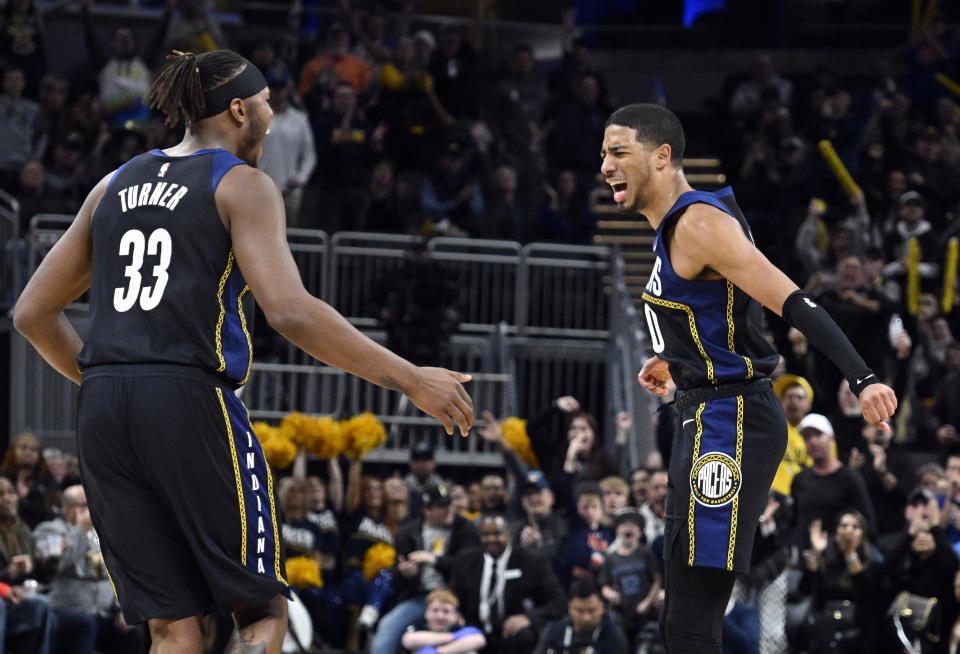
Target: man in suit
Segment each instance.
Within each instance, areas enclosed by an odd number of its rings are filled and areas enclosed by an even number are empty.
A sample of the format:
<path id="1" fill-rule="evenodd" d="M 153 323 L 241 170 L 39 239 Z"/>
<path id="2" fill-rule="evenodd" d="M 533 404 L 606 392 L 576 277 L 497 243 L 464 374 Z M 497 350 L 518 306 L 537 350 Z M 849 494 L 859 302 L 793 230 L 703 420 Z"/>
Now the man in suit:
<path id="1" fill-rule="evenodd" d="M 528 653 L 535 645 L 539 631 L 547 621 L 560 616 L 564 609 L 564 594 L 559 582 L 547 561 L 525 547 L 511 544 L 510 526 L 502 514 L 488 514 L 482 520 L 480 526 L 481 547 L 468 549 L 450 560 L 449 575 L 450 587 L 460 600 L 462 614 L 467 624 L 481 625 L 488 642 L 487 651 L 508 654 Z"/>
<path id="2" fill-rule="evenodd" d="M 371 647 L 371 654 L 394 654 L 407 627 L 424 615 L 426 597 L 431 591 L 444 587 L 444 580 L 439 570 L 444 566 L 444 559 L 478 543 L 477 528 L 468 520 L 454 513 L 449 492 L 445 485 L 435 485 L 427 488 L 421 495 L 421 514 L 417 519 L 406 522 L 398 530 L 395 536 L 397 559 L 397 572 L 394 576 L 394 589 L 397 594 L 397 605 L 380 620 Z"/>

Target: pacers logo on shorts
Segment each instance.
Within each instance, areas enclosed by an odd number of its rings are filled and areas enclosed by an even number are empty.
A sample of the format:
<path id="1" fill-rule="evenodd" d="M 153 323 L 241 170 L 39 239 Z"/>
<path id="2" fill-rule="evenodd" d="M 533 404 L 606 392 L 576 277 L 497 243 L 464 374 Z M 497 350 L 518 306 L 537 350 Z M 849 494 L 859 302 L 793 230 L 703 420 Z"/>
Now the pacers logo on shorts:
<path id="1" fill-rule="evenodd" d="M 696 501 L 703 505 L 713 507 L 722 506 L 732 501 L 737 495 L 740 489 L 742 481 L 740 468 L 730 456 L 721 452 L 711 452 L 703 455 L 694 462 L 691 473 L 691 491 Z"/>

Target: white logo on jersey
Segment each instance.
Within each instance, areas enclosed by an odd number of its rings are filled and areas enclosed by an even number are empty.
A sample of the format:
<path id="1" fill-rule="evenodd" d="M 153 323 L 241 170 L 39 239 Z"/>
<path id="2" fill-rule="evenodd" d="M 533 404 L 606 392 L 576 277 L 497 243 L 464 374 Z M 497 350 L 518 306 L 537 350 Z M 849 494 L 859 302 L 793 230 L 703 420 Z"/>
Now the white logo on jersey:
<path id="1" fill-rule="evenodd" d="M 811 299 L 804 297 L 804 301 L 808 306 L 812 308 L 816 308 L 817 306 Z"/>
<path id="2" fill-rule="evenodd" d="M 161 165 L 158 173 L 158 177 L 164 177 L 170 165 L 169 161 Z"/>
<path id="3" fill-rule="evenodd" d="M 645 288 L 646 290 L 655 296 L 660 296 L 662 291 L 661 281 L 659 275 L 662 264 L 660 257 L 657 257 L 655 262 L 648 282 Z"/>

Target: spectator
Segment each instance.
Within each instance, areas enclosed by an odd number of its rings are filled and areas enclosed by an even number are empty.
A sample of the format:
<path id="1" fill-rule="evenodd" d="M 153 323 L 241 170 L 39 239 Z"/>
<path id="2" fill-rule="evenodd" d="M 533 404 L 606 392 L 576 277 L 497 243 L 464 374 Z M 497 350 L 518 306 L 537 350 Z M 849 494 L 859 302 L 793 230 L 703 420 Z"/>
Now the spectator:
<path id="1" fill-rule="evenodd" d="M 44 154 L 49 158 L 51 145 L 65 139 L 68 135 L 63 131 L 66 123 L 67 103 L 71 83 L 66 78 L 53 74 L 47 74 L 40 80 L 39 101 L 42 117 L 42 132 L 44 136 Z"/>
<path id="2" fill-rule="evenodd" d="M 588 244 L 594 222 L 589 218 L 584 195 L 581 191 L 575 172 L 568 169 L 562 169 L 556 173 L 553 184 L 544 187 L 545 196 L 532 241 L 558 241 L 567 243 Z"/>
<path id="3" fill-rule="evenodd" d="M 433 53 L 430 62 L 429 70 L 435 81 L 437 98 L 456 120 L 477 118 L 477 111 L 480 104 L 478 81 L 479 74 L 477 56 L 482 44 L 481 12 L 484 6 L 483 0 L 473 0 L 474 15 L 471 24 L 469 40 L 465 40 L 458 25 L 445 25 L 440 35 L 438 47 Z"/>
<path id="4" fill-rule="evenodd" d="M 47 72 L 45 18 L 44 14 L 63 7 L 64 3 L 54 3 L 43 8 L 39 7 L 35 0 L 12 0 L 5 5 L 0 21 L 0 67 L 21 69 L 27 82 L 26 94 L 33 98 L 37 90 L 37 84 Z"/>
<path id="5" fill-rule="evenodd" d="M 405 522 L 411 514 L 410 507 L 411 501 L 409 488 L 401 477 L 399 471 L 395 471 L 392 477 L 385 480 L 383 485 L 385 500 L 385 521 L 392 532 L 396 533 L 400 525 Z"/>
<path id="6" fill-rule="evenodd" d="M 481 489 L 480 505 L 482 514 L 496 514 L 505 513 L 509 498 L 504 477 L 497 473 L 490 473 L 483 476 L 480 483 Z"/>
<path id="7" fill-rule="evenodd" d="M 884 267 L 883 274 L 888 277 L 898 278 L 903 282 L 907 269 L 907 243 L 910 238 L 917 238 L 920 246 L 920 261 L 917 268 L 922 278 L 935 278 L 939 271 L 937 241 L 937 237 L 930 222 L 925 219 L 926 201 L 922 195 L 915 191 L 907 191 L 899 197 L 899 217 L 892 230 L 885 238 L 888 258 L 891 262 Z"/>
<path id="8" fill-rule="evenodd" d="M 645 504 L 648 498 L 650 478 L 651 478 L 651 471 L 645 467 L 639 467 L 630 472 L 630 483 L 631 505 L 638 509 Z"/>
<path id="9" fill-rule="evenodd" d="M 404 222 L 398 189 L 395 179 L 395 171 L 393 163 L 386 159 L 381 159 L 374 164 L 364 193 L 361 199 L 357 213 L 357 228 L 365 231 L 394 233 L 407 231 L 408 226 Z"/>
<path id="10" fill-rule="evenodd" d="M 423 618 L 409 627 L 400 642 L 406 651 L 421 654 L 468 654 L 486 647 L 486 640 L 481 631 L 475 627 L 463 627 L 459 613 L 459 601 L 453 593 L 444 589 L 437 589 L 428 594 L 425 603 L 425 609 Z"/>
<path id="11" fill-rule="evenodd" d="M 517 487 L 524 516 L 513 524 L 513 546 L 521 546 L 536 553 L 549 562 L 554 562 L 563 548 L 567 534 L 567 522 L 553 511 L 555 497 L 547 479 L 540 470 L 531 470 L 518 482 Z"/>
<path id="12" fill-rule="evenodd" d="M 813 461 L 813 466 L 800 472 L 794 477 L 791 492 L 796 508 L 795 543 L 805 547 L 807 534 L 816 519 L 822 524 L 837 524 L 841 512 L 851 506 L 865 517 L 866 532 L 875 530 L 874 512 L 863 481 L 859 475 L 838 460 L 833 450 L 834 434 L 830 421 L 820 414 L 807 414 L 797 427 L 803 437 L 807 451 Z"/>
<path id="13" fill-rule="evenodd" d="M 577 489 L 575 506 L 577 511 L 569 516 L 569 530 L 560 566 L 561 581 L 567 586 L 572 579 L 587 577 L 594 579 L 602 566 L 604 554 L 614 539 L 614 533 L 611 528 L 603 525 L 603 505 L 599 490 L 594 483 L 585 482 Z"/>
<path id="14" fill-rule="evenodd" d="M 298 89 L 305 102 L 308 112 L 312 114 L 329 107 L 329 101 L 339 81 L 349 82 L 357 93 L 362 93 L 370 82 L 372 72 L 369 65 L 361 59 L 349 53 L 350 35 L 340 22 L 334 22 L 327 30 L 325 42 L 321 48 L 318 44 L 316 55 L 305 63 L 301 71 Z"/>
<path id="15" fill-rule="evenodd" d="M 36 436 L 28 432 L 24 432 L 15 437 L 6 452 L 0 465 L 0 473 L 13 483 L 19 497 L 18 515 L 31 530 L 42 521 L 53 517 L 52 507 L 59 501 L 59 495 L 40 450 L 40 443 Z"/>
<path id="16" fill-rule="evenodd" d="M 48 654 L 52 637 L 53 617 L 46 598 L 34 596 L 35 589 L 26 590 L 23 584 L 33 572 L 37 554 L 35 541 L 30 531 L 17 514 L 18 494 L 10 480 L 0 476 L 0 585 L 0 594 L 5 595 L 5 638 L 0 640 L 16 652 L 15 645 L 21 647 L 21 651 L 39 654 Z"/>
<path id="17" fill-rule="evenodd" d="M 311 476 L 306 479 L 307 503 L 306 519 L 316 528 L 319 537 L 315 548 L 319 555 L 319 561 L 323 578 L 331 584 L 339 580 L 338 567 L 341 545 L 341 536 L 336 516 L 342 509 L 342 481 L 340 477 L 339 466 L 335 459 L 330 459 L 329 466 L 332 472 L 329 494 L 327 487 L 319 477 Z M 328 494 L 330 501 L 328 505 Z"/>
<path id="18" fill-rule="evenodd" d="M 4 71 L 3 84 L 3 93 L 0 97 L 0 141 L 5 145 L 0 151 L 0 187 L 8 191 L 13 190 L 13 183 L 24 164 L 33 159 L 40 159 L 43 147 L 42 117 L 39 104 L 23 96 L 26 83 L 23 69 L 10 66 Z M 7 6 L 7 10 L 16 3 L 11 1 Z"/>
<path id="19" fill-rule="evenodd" d="M 913 466 L 906 448 L 894 442 L 892 429 L 882 429 L 866 422 L 862 428 L 866 450 L 862 453 L 856 449 L 851 457 L 850 467 L 860 474 L 864 482 L 877 517 L 877 532 L 879 536 L 899 531 L 903 525 L 903 514 L 907 497 L 913 486 Z"/>
<path id="20" fill-rule="evenodd" d="M 761 98 L 765 90 L 772 89 L 778 102 L 783 106 L 789 108 L 792 101 L 793 86 L 790 81 L 780 76 L 775 70 L 771 56 L 766 53 L 761 53 L 756 57 L 754 71 L 752 77 L 738 84 L 731 98 L 729 108 L 730 113 L 743 121 L 750 119 L 759 111 Z"/>
<path id="21" fill-rule="evenodd" d="M 541 632 L 534 654 L 577 654 L 585 651 L 602 652 L 606 654 L 626 654 L 628 650 L 625 636 L 621 628 L 605 609 L 604 603 L 595 581 L 591 579 L 579 579 L 571 586 L 567 617 L 550 623 Z"/>
<path id="22" fill-rule="evenodd" d="M 444 579 L 440 571 L 446 567 L 450 558 L 462 551 L 479 543 L 478 531 L 471 522 L 454 513 L 448 488 L 443 485 L 429 487 L 421 493 L 421 516 L 403 525 L 396 534 L 397 568 L 394 584 L 398 602 L 378 623 L 371 647 L 371 654 L 394 654 L 406 629 L 422 615 L 426 606 L 426 598 L 429 593 L 444 586 Z M 359 622 L 371 626 L 376 619 L 374 613 L 365 606 Z"/>
<path id="23" fill-rule="evenodd" d="M 638 507 L 638 511 L 644 519 L 644 530 L 645 542 L 649 545 L 653 546 L 655 539 L 664 537 L 665 529 L 666 501 L 668 486 L 668 475 L 666 470 L 654 470 L 650 475 L 648 490 L 647 501 Z"/>
<path id="24" fill-rule="evenodd" d="M 813 598 L 813 612 L 809 620 L 810 629 L 808 649 L 812 652 L 837 651 L 871 653 L 877 651 L 879 618 L 883 610 L 881 588 L 882 566 L 873 558 L 867 538 L 868 525 L 863 515 L 855 510 L 846 510 L 840 513 L 832 543 L 818 520 L 812 522 L 809 529 L 809 539 L 812 549 L 804 552 L 806 566 L 802 585 Z"/>
<path id="25" fill-rule="evenodd" d="M 148 65 L 140 55 L 134 31 L 126 26 L 117 27 L 111 45 L 112 49 L 109 58 L 95 32 L 90 10 L 93 0 L 81 0 L 80 12 L 87 52 L 93 66 L 98 71 L 99 95 L 105 116 L 112 129 L 116 129 L 133 124 L 142 128 L 150 114 L 145 102 L 152 80 L 152 74 Z M 161 43 L 151 43 L 146 51 L 155 57 L 161 49 Z"/>
<path id="26" fill-rule="evenodd" d="M 452 229 L 465 232 L 470 235 L 482 235 L 486 233 L 483 221 L 485 203 L 480 181 L 470 172 L 465 145 L 456 140 L 444 144 L 435 172 L 424 179 L 421 191 L 421 208 L 424 218 L 445 230 Z"/>
<path id="27" fill-rule="evenodd" d="M 72 208 L 68 200 L 48 186 L 46 169 L 40 161 L 32 160 L 24 164 L 20 173 L 20 187 L 15 196 L 20 205 L 20 233 L 22 237 L 28 233 L 31 219 L 37 214 L 48 213 L 59 214 L 72 212 Z"/>
<path id="28" fill-rule="evenodd" d="M 722 638 L 724 654 L 754 654 L 760 650 L 761 640 L 759 618 L 757 609 L 747 604 L 739 602 L 732 595 L 725 610 L 722 627 Z"/>
<path id="29" fill-rule="evenodd" d="M 596 144 L 602 141 L 605 122 L 608 112 L 600 103 L 600 85 L 596 76 L 591 73 L 583 73 L 578 80 L 576 98 L 559 106 L 548 128 L 548 151 L 553 165 L 574 171 L 578 178 L 578 186 L 586 186 L 596 173 Z"/>
<path id="30" fill-rule="evenodd" d="M 953 581 L 958 569 L 958 558 L 940 526 L 940 512 L 936 497 L 927 491 L 919 490 L 910 495 L 905 512 L 907 528 L 887 541 L 884 548 L 885 564 L 894 593 L 905 591 L 924 597 L 936 597 L 941 611 L 939 632 L 924 634 L 922 642 L 923 652 L 946 653 L 952 627 L 957 618 L 958 612 L 957 598 L 954 592 Z"/>
<path id="31" fill-rule="evenodd" d="M 604 454 L 596 420 L 593 416 L 581 410 L 580 402 L 572 396 L 563 396 L 556 399 L 545 411 L 530 419 L 528 429 L 531 444 L 543 471 L 554 488 L 564 488 L 564 467 L 567 463 L 574 471 L 575 481 L 598 481 L 608 475 L 617 473 L 619 467 Z"/>
<path id="32" fill-rule="evenodd" d="M 138 652 L 144 648 L 144 634 L 141 629 L 128 627 L 119 610 L 103 561 L 98 539 L 92 525 L 83 487 L 77 483 L 62 490 L 62 516 L 38 525 L 34 532 L 39 557 L 38 566 L 54 569 L 49 598 L 56 620 L 56 651 L 83 652 Z"/>
<path id="33" fill-rule="evenodd" d="M 410 514 L 419 513 L 421 496 L 428 488 L 443 485 L 443 480 L 436 472 L 437 464 L 434 453 L 434 449 L 427 441 L 421 441 L 413 446 L 410 450 L 409 461 L 409 471 L 404 480 L 410 492 Z"/>
<path id="34" fill-rule="evenodd" d="M 502 514 L 488 514 L 482 518 L 480 530 L 481 547 L 466 550 L 450 561 L 449 576 L 451 589 L 461 600 L 463 614 L 468 624 L 480 624 L 486 637 L 489 651 L 505 654 L 526 654 L 536 643 L 538 632 L 548 620 L 558 617 L 562 613 L 563 591 L 545 559 L 521 546 L 512 547 L 509 525 Z"/>
<path id="35" fill-rule="evenodd" d="M 655 559 L 651 549 L 642 542 L 644 523 L 643 517 L 633 508 L 624 508 L 617 513 L 614 525 L 617 540 L 607 553 L 599 577 L 603 596 L 612 606 L 618 615 L 632 652 L 638 650 L 640 633 L 648 624 L 657 620 L 656 599 L 662 586 L 662 578 L 659 564 Z"/>
<path id="36" fill-rule="evenodd" d="M 480 230 L 475 236 L 486 238 L 527 242 L 532 230 L 529 215 L 519 193 L 519 184 L 517 172 L 513 167 L 505 164 L 497 167 L 493 174 L 493 182 L 487 205 L 486 217 Z"/>
<path id="37" fill-rule="evenodd" d="M 931 412 L 931 417 L 937 440 L 941 445 L 948 447 L 960 441 L 958 434 L 960 427 L 960 402 L 955 401 L 960 395 L 960 341 L 955 341 L 948 346 L 946 359 L 947 363 L 945 376 L 938 380 Z"/>
<path id="38" fill-rule="evenodd" d="M 788 440 L 786 449 L 772 485 L 773 489 L 783 495 L 790 495 L 793 480 L 800 471 L 811 465 L 812 461 L 807 453 L 803 438 L 799 432 L 798 427 L 803 417 L 810 413 L 814 390 L 806 379 L 796 375 L 786 374 L 779 376 L 774 384 L 774 391 L 779 396 L 787 421 Z"/>
<path id="39" fill-rule="evenodd" d="M 288 557 L 306 557 L 315 560 L 323 572 L 324 557 L 321 548 L 324 539 L 317 524 L 308 519 L 308 484 L 304 481 L 294 480 L 283 489 L 280 500 L 283 513 L 283 520 L 281 536 Z M 324 583 L 329 583 L 334 580 L 324 578 Z"/>
<path id="40" fill-rule="evenodd" d="M 164 34 L 163 51 L 179 50 L 185 52 L 201 53 L 227 47 L 227 43 L 218 21 L 213 14 L 213 3 L 208 0 L 177 0 L 166 2 L 161 24 L 160 31 Z"/>
<path id="41" fill-rule="evenodd" d="M 313 122 L 313 137 L 316 141 L 317 154 L 324 165 L 317 170 L 317 176 L 323 192 L 319 215 L 310 221 L 311 226 L 318 226 L 332 233 L 344 228 L 351 229 L 358 225 L 370 176 L 369 169 L 379 145 L 375 138 L 374 124 L 364 118 L 362 109 L 357 105 L 357 92 L 349 82 L 341 81 L 335 85 L 331 109 L 316 113 Z"/>
<path id="42" fill-rule="evenodd" d="M 621 478 L 616 476 L 610 476 L 603 479 L 598 483 L 602 498 L 604 517 L 604 524 L 609 525 L 613 525 L 617 514 L 628 505 L 629 499 L 629 487 L 625 481 Z"/>
<path id="43" fill-rule="evenodd" d="M 361 21 L 360 12 L 350 10 L 351 28 L 357 42 L 351 51 L 352 54 L 367 62 L 371 67 L 385 63 L 390 59 L 395 46 L 395 41 L 387 30 L 387 18 L 381 5 L 376 5 L 373 10 L 366 13 Z M 406 33 L 409 19 L 414 3 L 407 0 L 403 5 L 403 11 L 400 17 L 400 24 L 395 32 L 402 34 Z M 342 0 L 341 5 L 348 10 L 350 6 L 349 0 Z"/>
<path id="44" fill-rule="evenodd" d="M 306 114 L 290 104 L 290 87 L 288 78 L 271 76 L 267 80 L 270 92 L 269 103 L 273 113 L 269 132 L 264 139 L 259 167 L 270 175 L 282 192 L 288 225 L 297 227 L 303 196 L 303 188 L 313 173 L 317 160 L 312 131 Z"/>
<path id="45" fill-rule="evenodd" d="M 79 208 L 93 184 L 88 165 L 84 157 L 85 144 L 81 135 L 75 132 L 53 143 L 50 166 L 45 172 L 45 195 L 50 197 L 45 201 L 70 207 L 65 213 L 72 213 Z M 34 213 L 42 213 L 47 211 L 37 211 Z"/>

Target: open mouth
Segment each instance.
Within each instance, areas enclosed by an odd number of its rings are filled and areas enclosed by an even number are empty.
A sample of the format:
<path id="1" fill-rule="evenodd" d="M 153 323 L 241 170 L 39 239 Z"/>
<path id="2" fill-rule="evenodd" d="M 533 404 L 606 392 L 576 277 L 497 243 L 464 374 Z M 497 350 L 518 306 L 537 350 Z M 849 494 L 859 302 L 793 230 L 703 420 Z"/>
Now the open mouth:
<path id="1" fill-rule="evenodd" d="M 613 191 L 613 200 L 619 204 L 623 202 L 626 198 L 627 184 L 625 181 L 619 180 L 607 180 Z"/>

